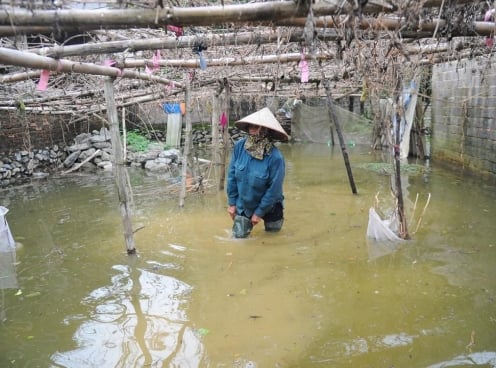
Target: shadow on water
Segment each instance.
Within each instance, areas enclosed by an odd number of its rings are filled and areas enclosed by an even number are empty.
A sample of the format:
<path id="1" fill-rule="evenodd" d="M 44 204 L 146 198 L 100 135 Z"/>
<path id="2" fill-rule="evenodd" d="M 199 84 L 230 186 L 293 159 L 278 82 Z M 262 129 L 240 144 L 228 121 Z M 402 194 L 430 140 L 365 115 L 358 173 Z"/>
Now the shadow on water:
<path id="1" fill-rule="evenodd" d="M 340 150 L 322 145 L 283 145 L 287 164 L 285 222 L 282 232 L 273 235 L 256 226 L 250 239 L 231 239 L 224 193 L 189 193 L 184 208 L 179 208 L 177 195 L 170 195 L 170 178 L 131 171 L 134 203 L 133 226 L 142 229 L 135 233 L 138 255 L 127 257 L 114 185 L 111 176 L 92 177 L 84 174 L 49 179 L 2 191 L 0 205 L 10 208 L 8 219 L 15 241 L 24 245 L 17 249 L 13 273 L 17 285 L 2 284 L 2 322 L 0 326 L 0 367 L 15 367 L 411 367 L 496 366 L 496 316 L 494 305 L 496 294 L 496 230 L 495 226 L 496 196 L 494 188 L 434 167 L 425 175 L 403 175 L 407 213 L 412 213 L 417 196 L 422 204 L 429 193 L 433 196 L 414 240 L 388 244 L 366 240 L 368 213 L 379 192 L 384 212 L 391 206 L 389 176 L 353 165 L 379 161 L 380 157 L 361 146 L 348 148 L 358 195 L 352 195 Z M 412 219 L 410 228 L 415 230 L 416 220 Z"/>

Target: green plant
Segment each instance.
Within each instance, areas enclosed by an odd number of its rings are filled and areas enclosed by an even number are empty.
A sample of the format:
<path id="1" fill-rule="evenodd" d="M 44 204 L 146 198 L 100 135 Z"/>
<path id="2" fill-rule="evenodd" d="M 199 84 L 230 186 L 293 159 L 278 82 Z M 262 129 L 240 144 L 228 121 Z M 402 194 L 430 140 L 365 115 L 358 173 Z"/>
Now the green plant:
<path id="1" fill-rule="evenodd" d="M 126 139 L 126 143 L 129 149 L 138 152 L 142 152 L 147 150 L 150 143 L 149 139 L 142 135 L 137 131 L 129 131 L 131 132 L 127 132 Z"/>

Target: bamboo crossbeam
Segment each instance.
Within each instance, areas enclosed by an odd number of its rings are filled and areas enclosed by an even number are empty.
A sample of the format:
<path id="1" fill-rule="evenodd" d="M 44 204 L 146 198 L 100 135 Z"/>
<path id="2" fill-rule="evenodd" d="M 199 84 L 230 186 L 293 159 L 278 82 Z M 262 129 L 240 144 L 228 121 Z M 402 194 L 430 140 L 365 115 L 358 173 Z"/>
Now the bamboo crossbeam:
<path id="1" fill-rule="evenodd" d="M 137 72 L 129 70 L 124 70 L 114 67 L 101 66 L 95 64 L 74 62 L 62 59 L 57 59 L 36 55 L 28 52 L 24 52 L 12 49 L 4 48 L 0 48 L 0 64 L 12 65 L 36 69 L 42 69 L 56 72 L 75 73 L 83 73 L 93 75 L 100 75 L 104 76 L 147 80 L 167 85 L 173 85 L 179 88 L 183 85 L 168 79 L 156 76 Z"/>
<path id="2" fill-rule="evenodd" d="M 145 74 L 134 72 L 134 74 L 127 74 L 129 68 L 137 68 L 153 65 L 152 60 L 146 59 L 132 60 L 121 62 L 117 62 L 113 68 L 101 69 L 106 67 L 88 63 L 75 63 L 68 61 L 67 62 L 72 64 L 67 65 L 65 69 L 59 70 L 58 62 L 62 61 L 31 54 L 30 52 L 24 52 L 8 49 L 4 49 L 0 48 L 0 63 L 8 63 L 12 58 L 16 57 L 17 63 L 13 65 L 42 69 L 61 71 L 80 72 L 84 72 L 88 74 L 109 75 L 104 73 L 114 73 L 115 68 L 120 71 L 122 77 L 133 78 L 135 74 L 141 76 L 135 79 L 147 79 Z M 207 59 L 208 67 L 223 67 L 244 65 L 297 62 L 301 60 L 301 54 L 297 53 L 288 53 L 289 54 L 255 56 L 242 58 L 231 58 Z M 180 59 L 178 60 L 159 60 L 159 65 L 163 67 L 200 68 L 199 59 Z M 39 72 L 25 72 L 4 76 L 0 76 L 0 82 L 4 83 L 17 82 L 23 80 L 39 77 Z M 334 55 L 329 53 L 319 53 L 314 55 L 304 54 L 307 60 L 325 60 L 334 59 Z M 171 83 L 170 79 L 159 78 L 152 80 L 167 84 Z M 3 58 L 3 51 L 6 50 L 5 54 L 11 54 L 7 51 L 14 51 L 11 59 Z M 180 88 L 182 84 L 174 82 L 176 87 Z M 93 73 L 83 71 L 84 70 L 92 71 Z M 52 70 L 46 66 L 52 66 Z M 88 67 L 83 69 L 83 65 Z"/>
<path id="3" fill-rule="evenodd" d="M 0 12 L 0 25 L 7 26 L 48 26 L 52 27 L 56 24 L 59 28 L 84 26 L 99 29 L 144 28 L 158 28 L 168 25 L 179 24 L 185 26 L 208 26 L 227 23 L 242 24 L 249 22 L 255 22 L 271 21 L 278 18 L 305 17 L 307 10 L 292 1 L 282 1 L 280 2 L 272 2 L 241 4 L 221 6 L 220 5 L 183 8 L 175 7 L 166 7 L 157 11 L 153 9 L 116 9 L 74 10 L 70 9 L 50 10 L 33 10 L 15 9 L 11 11 Z"/>
<path id="4" fill-rule="evenodd" d="M 250 24 L 288 26 L 301 26 L 305 24 L 308 9 L 299 2 L 288 1 L 262 2 L 243 4 L 188 7 L 166 7 L 162 9 L 98 9 L 88 10 L 84 9 L 34 10 L 16 9 L 0 11 L 0 35 L 6 36 L 10 30 L 12 35 L 25 32 L 46 34 L 46 29 L 50 29 L 56 33 L 60 30 L 82 32 L 90 30 L 144 28 L 161 28 L 167 25 L 198 26 L 207 26 L 227 24 L 244 26 Z M 334 0 L 319 3 L 312 5 L 312 10 L 317 23 L 317 27 L 325 27 L 330 22 L 329 16 L 351 14 L 355 10 L 350 2 Z M 379 1 L 369 1 L 361 10 L 362 14 L 390 13 L 397 10 L 398 6 Z M 433 0 L 423 3 L 424 8 L 441 6 L 442 1 Z M 459 5 L 472 2 L 468 0 L 452 0 L 451 5 Z"/>
<path id="5" fill-rule="evenodd" d="M 103 42 L 95 43 L 86 43 L 82 45 L 64 45 L 34 49 L 28 51 L 44 56 L 58 58 L 73 56 L 80 56 L 115 53 L 122 52 L 133 52 L 145 50 L 191 48 L 198 40 L 198 36 L 188 36 L 174 37 L 166 36 L 166 37 Z M 293 29 L 291 30 L 268 30 L 257 32 L 249 32 L 214 34 L 208 34 L 202 35 L 201 39 L 208 47 L 236 45 L 265 44 L 274 43 L 281 39 L 287 42 L 301 42 L 304 38 L 303 29 Z M 337 33 L 331 30 L 325 31 L 318 31 L 316 37 L 322 41 L 330 41 L 338 38 Z"/>
<path id="6" fill-rule="evenodd" d="M 441 28 L 446 26 L 446 21 L 442 19 L 438 20 L 426 21 L 420 22 L 415 29 L 409 29 L 409 25 L 406 19 L 401 17 L 382 16 L 376 17 L 362 17 L 357 19 L 353 26 L 360 30 L 387 31 L 396 31 L 413 38 L 424 38 L 432 35 L 436 28 Z M 489 36 L 494 34 L 496 29 L 494 22 L 475 21 L 468 23 L 461 29 L 455 26 L 452 30 L 452 36 Z M 315 27 L 324 28 L 344 28 L 346 17 L 342 17 L 322 16 L 315 19 Z M 283 19 L 274 22 L 274 26 L 288 26 L 290 22 L 292 27 L 305 27 L 306 18 L 294 18 L 289 20 Z M 472 32 L 467 31 L 473 28 Z"/>
<path id="7" fill-rule="evenodd" d="M 240 58 L 229 57 L 214 59 L 207 59 L 207 63 L 208 67 L 218 66 L 222 67 L 259 64 L 282 63 L 299 62 L 301 59 L 301 53 L 287 53 L 289 54 L 269 55 L 265 55 L 249 57 L 238 57 Z M 162 60 L 158 61 L 158 65 L 165 67 L 200 68 L 200 64 L 198 59 L 187 59 L 185 60 L 178 59 L 174 60 Z M 140 59 L 138 60 L 128 60 L 116 63 L 116 66 L 120 68 L 137 68 L 152 65 L 152 60 L 148 59 Z M 326 60 L 335 58 L 333 54 L 328 54 L 320 53 L 315 55 L 305 54 L 305 58 L 308 60 Z"/>
<path id="8" fill-rule="evenodd" d="M 416 29 L 409 29 L 406 19 L 381 16 L 376 18 L 370 17 L 363 17 L 354 25 L 357 29 L 381 31 L 398 31 L 403 38 L 423 38 L 432 36 L 435 29 L 446 25 L 445 20 L 434 20 L 427 22 L 421 22 Z M 162 39 L 158 40 L 149 40 L 113 41 L 118 50 L 112 50 L 113 45 L 106 43 L 92 46 L 97 53 L 118 52 L 123 50 L 119 43 L 134 43 L 136 47 L 130 47 L 131 50 L 184 48 L 191 46 L 193 37 L 187 38 L 183 36 L 175 40 Z M 467 24 L 462 28 L 453 27 L 451 36 L 489 36 L 495 33 L 495 22 L 475 21 Z M 0 20 L 0 37 L 5 37 L 18 35 L 41 34 L 48 35 L 57 34 L 57 29 L 49 26 L 38 26 L 38 27 L 2 25 Z M 306 17 L 292 17 L 290 18 L 281 18 L 268 22 L 264 21 L 256 22 L 257 25 L 265 26 L 292 27 L 304 28 Z M 344 27 L 344 21 L 346 17 L 323 16 L 314 18 L 316 29 L 330 29 Z M 104 29 L 111 29 L 102 24 L 83 24 L 77 25 L 66 24 L 63 29 L 65 33 L 74 34 Z M 114 25 L 114 30 L 137 28 L 139 24 L 122 23 Z M 322 34 L 315 37 L 322 40 L 330 40 L 339 38 L 336 34 Z M 77 51 L 77 46 L 73 46 L 73 50 L 67 52 L 63 56 L 74 55 L 86 55 L 91 54 L 90 50 L 81 54 Z M 289 41 L 294 42 L 301 41 L 302 36 L 301 31 Z M 249 42 L 240 41 L 236 44 L 244 44 Z M 269 40 L 261 43 L 275 42 L 273 40 Z M 65 46 L 64 48 L 70 50 L 71 46 Z M 156 26 L 148 28 L 162 28 Z M 106 51 L 105 47 L 110 47 Z"/>

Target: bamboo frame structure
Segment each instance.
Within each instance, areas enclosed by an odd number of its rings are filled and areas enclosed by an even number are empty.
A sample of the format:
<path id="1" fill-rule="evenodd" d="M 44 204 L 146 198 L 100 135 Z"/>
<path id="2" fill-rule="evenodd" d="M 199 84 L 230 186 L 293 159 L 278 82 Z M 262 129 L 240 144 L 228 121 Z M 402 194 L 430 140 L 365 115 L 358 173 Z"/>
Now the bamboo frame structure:
<path id="1" fill-rule="evenodd" d="M 89 10 L 73 9 L 22 9 L 6 6 L 0 12 L 0 65 L 4 71 L 0 78 L 2 85 L 10 84 L 0 102 L 0 110 L 17 110 L 20 103 L 25 111 L 47 114 L 86 114 L 92 116 L 106 110 L 112 125 L 118 127 L 115 108 L 164 98 L 185 92 L 188 100 L 193 92 L 211 96 L 210 90 L 221 84 L 226 91 L 226 105 L 237 84 L 245 92 L 257 84 L 271 82 L 278 93 L 285 84 L 301 90 L 315 83 L 315 95 L 322 93 L 321 83 L 344 81 L 336 89 L 356 91 L 360 77 L 382 81 L 382 70 L 413 62 L 418 67 L 463 55 L 490 54 L 492 49 L 476 48 L 469 44 L 461 50 L 455 49 L 453 39 L 462 36 L 481 41 L 494 36 L 496 24 L 492 21 L 480 21 L 474 16 L 457 22 L 442 16 L 448 9 L 443 8 L 444 0 L 428 0 L 417 2 L 398 0 L 370 0 L 362 7 L 358 1 L 336 0 L 315 3 L 308 0 L 259 2 L 243 4 L 207 4 L 191 7 L 158 7 L 148 4 L 143 7 L 124 8 L 129 1 L 108 1 L 122 8 Z M 101 92 L 79 86 L 79 91 L 45 92 L 35 91 L 34 87 L 40 76 L 40 70 L 50 71 L 57 79 L 52 88 L 65 77 L 69 79 L 77 74 L 84 74 L 88 78 L 106 76 L 105 103 L 100 98 Z M 120 171 L 118 185 L 126 239 L 128 253 L 134 250 L 127 196 Z M 297 66 L 302 55 L 311 62 L 313 78 L 305 85 L 299 80 Z M 199 42 L 206 47 L 207 71 L 199 70 L 200 63 L 194 50 Z M 431 17 L 422 18 L 405 5 L 423 9 L 437 8 Z M 173 36 L 166 32 L 167 26 L 189 27 L 188 34 Z M 86 108 L 72 109 L 67 100 L 87 99 Z M 375 77 L 367 67 L 371 60 L 381 65 Z M 193 69 L 195 76 L 190 85 L 188 78 L 181 78 L 186 68 Z M 452 7 L 477 3 L 469 0 L 451 0 Z M 165 54 L 161 60 L 152 60 L 149 53 L 159 50 Z M 147 73 L 140 70 L 153 65 L 160 70 L 155 73 Z M 113 57 L 113 66 L 101 65 L 104 57 Z M 93 40 L 78 44 L 69 44 L 77 38 Z M 28 44 L 34 39 L 41 40 L 36 48 Z M 229 135 L 224 135 L 224 146 L 226 150 Z M 219 164 L 225 164 L 226 157 L 224 152 Z M 58 108 L 48 108 L 44 105 L 55 105 L 58 100 Z M 126 35 L 116 35 L 117 30 L 126 31 Z M 350 176 L 353 194 L 357 190 Z M 409 40 L 417 42 L 415 46 L 407 45 Z M 111 90 L 109 80 L 117 81 Z M 58 40 L 55 45 L 46 38 Z M 185 205 L 182 192 L 180 205 Z M 189 160 L 183 163 L 185 170 Z"/>

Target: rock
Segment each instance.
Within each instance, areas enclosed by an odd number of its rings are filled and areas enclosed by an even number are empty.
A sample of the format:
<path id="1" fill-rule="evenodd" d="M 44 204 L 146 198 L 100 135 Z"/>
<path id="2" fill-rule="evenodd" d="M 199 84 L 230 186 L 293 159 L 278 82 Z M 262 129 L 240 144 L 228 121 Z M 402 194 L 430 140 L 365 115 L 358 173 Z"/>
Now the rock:
<path id="1" fill-rule="evenodd" d="M 93 143 L 93 147 L 99 149 L 111 148 L 111 143 L 109 142 L 103 141 L 105 142 L 97 142 Z"/>
<path id="2" fill-rule="evenodd" d="M 78 160 L 82 162 L 91 156 L 96 152 L 96 149 L 94 148 L 90 148 L 86 150 L 81 152 L 78 158 Z"/>
<path id="3" fill-rule="evenodd" d="M 64 167 L 68 168 L 72 166 L 76 161 L 79 157 L 80 153 L 80 151 L 76 151 L 69 155 L 63 163 Z"/>
<path id="4" fill-rule="evenodd" d="M 155 160 L 150 160 L 146 162 L 144 168 L 149 171 L 152 172 L 164 172 L 169 171 L 169 165 L 165 163 L 158 162 Z"/>
<path id="5" fill-rule="evenodd" d="M 58 170 L 63 171 L 74 166 L 78 162 L 83 162 L 86 158 L 91 157 L 98 148 L 102 153 L 94 156 L 89 162 L 82 166 L 77 170 L 94 171 L 112 171 L 112 152 L 110 131 L 104 127 L 91 133 L 83 133 L 78 135 L 70 145 L 64 146 L 55 145 L 30 151 L 22 149 L 12 153 L 0 153 L 0 187 L 16 184 L 30 178 L 34 179 L 48 176 L 51 170 Z M 164 173 L 168 174 L 177 170 L 180 166 L 182 149 L 164 149 L 164 142 L 159 139 L 150 143 L 147 152 L 127 152 L 127 163 L 130 167 L 143 169 L 152 173 Z M 212 137 L 209 131 L 201 128 L 192 131 L 192 145 L 197 146 L 211 143 Z M 247 134 L 232 127 L 230 131 L 231 137 L 234 141 Z M 155 139 L 166 136 L 157 131 L 150 135 L 150 139 Z M 222 142 L 221 136 L 218 142 Z"/>
<path id="6" fill-rule="evenodd" d="M 85 150 L 89 149 L 91 146 L 92 145 L 88 142 L 83 142 L 85 143 L 81 143 L 70 146 L 67 148 L 68 152 L 84 151 Z"/>
<path id="7" fill-rule="evenodd" d="M 112 163 L 109 161 L 102 161 L 97 164 L 97 167 L 106 171 L 111 171 L 113 167 Z"/>
<path id="8" fill-rule="evenodd" d="M 104 136 L 98 135 L 94 135 L 89 138 L 90 143 L 100 143 L 108 141 L 106 140 L 108 139 Z"/>
<path id="9" fill-rule="evenodd" d="M 81 134 L 80 134 L 74 138 L 75 145 L 77 145 L 83 143 L 87 143 L 89 139 L 91 136 L 91 134 L 87 133 L 83 133 Z"/>

